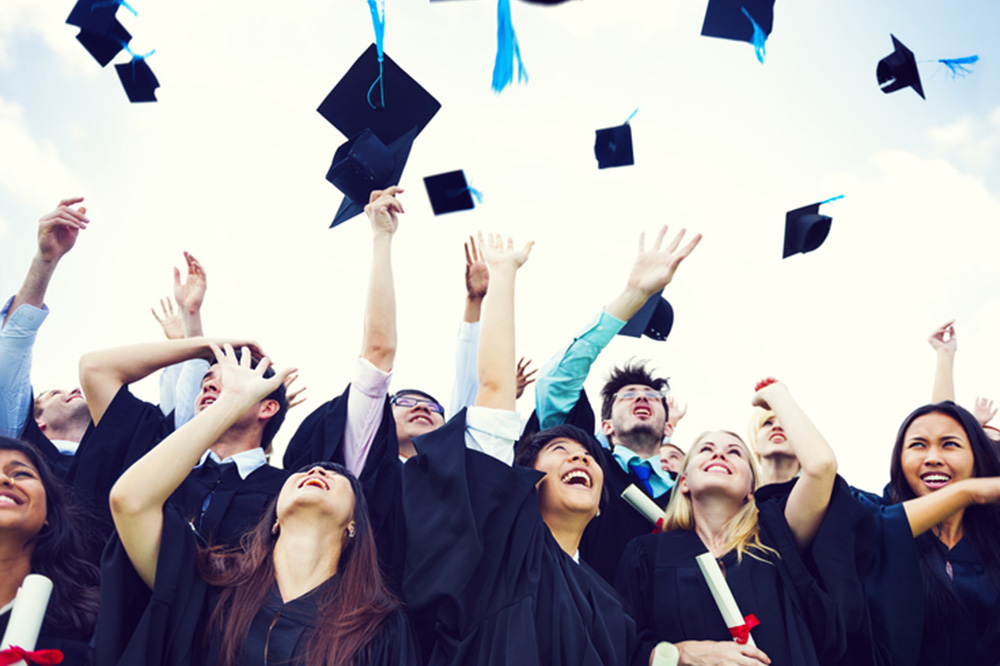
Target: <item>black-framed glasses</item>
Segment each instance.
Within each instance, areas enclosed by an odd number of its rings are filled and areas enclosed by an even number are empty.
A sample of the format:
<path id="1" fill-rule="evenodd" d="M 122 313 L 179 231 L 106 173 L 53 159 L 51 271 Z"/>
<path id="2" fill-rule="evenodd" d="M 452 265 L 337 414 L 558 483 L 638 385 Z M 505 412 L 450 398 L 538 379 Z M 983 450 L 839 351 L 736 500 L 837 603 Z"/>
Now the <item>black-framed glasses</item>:
<path id="1" fill-rule="evenodd" d="M 426 407 L 429 411 L 440 414 L 444 414 L 444 407 L 441 405 L 431 400 L 423 399 L 409 395 L 394 395 L 391 399 L 392 404 L 400 407 L 409 408 L 419 405 Z"/>
<path id="2" fill-rule="evenodd" d="M 614 393 L 613 398 L 617 400 L 632 400 L 642 396 L 648 400 L 659 400 L 664 398 L 664 394 L 662 391 L 649 389 L 640 390 L 636 389 L 632 389 Z"/>

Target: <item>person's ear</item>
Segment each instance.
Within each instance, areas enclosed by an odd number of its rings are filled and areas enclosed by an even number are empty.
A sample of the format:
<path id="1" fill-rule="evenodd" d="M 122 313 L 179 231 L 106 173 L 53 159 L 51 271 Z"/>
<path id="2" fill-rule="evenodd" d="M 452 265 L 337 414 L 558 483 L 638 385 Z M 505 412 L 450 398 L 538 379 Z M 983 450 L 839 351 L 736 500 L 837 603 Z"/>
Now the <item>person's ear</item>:
<path id="1" fill-rule="evenodd" d="M 272 417 L 278 413 L 280 409 L 280 405 L 277 400 L 269 399 L 265 399 L 259 404 L 258 411 L 258 419 L 267 419 Z"/>
<path id="2" fill-rule="evenodd" d="M 612 437 L 614 434 L 614 429 L 609 418 L 601 421 L 601 430 L 603 434 L 607 437 Z"/>
<path id="3" fill-rule="evenodd" d="M 671 437 L 674 430 L 674 425 L 667 421 L 664 426 L 663 435 L 664 439 L 665 438 Z"/>

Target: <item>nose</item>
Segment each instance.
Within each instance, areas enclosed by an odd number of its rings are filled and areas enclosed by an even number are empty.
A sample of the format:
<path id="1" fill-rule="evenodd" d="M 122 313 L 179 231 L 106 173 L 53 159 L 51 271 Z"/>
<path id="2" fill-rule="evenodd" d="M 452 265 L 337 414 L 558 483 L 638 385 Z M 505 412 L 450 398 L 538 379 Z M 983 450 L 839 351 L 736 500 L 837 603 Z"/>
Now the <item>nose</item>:
<path id="1" fill-rule="evenodd" d="M 319 475 L 325 477 L 327 476 L 327 469 L 319 465 L 315 465 L 306 472 L 306 475 Z"/>
<path id="2" fill-rule="evenodd" d="M 931 446 L 926 449 L 923 464 L 927 466 L 939 466 L 943 464 L 940 454 L 937 447 Z"/>
<path id="3" fill-rule="evenodd" d="M 579 461 L 589 466 L 591 459 L 587 453 L 580 452 L 573 454 L 570 458 L 570 462 L 575 462 Z"/>

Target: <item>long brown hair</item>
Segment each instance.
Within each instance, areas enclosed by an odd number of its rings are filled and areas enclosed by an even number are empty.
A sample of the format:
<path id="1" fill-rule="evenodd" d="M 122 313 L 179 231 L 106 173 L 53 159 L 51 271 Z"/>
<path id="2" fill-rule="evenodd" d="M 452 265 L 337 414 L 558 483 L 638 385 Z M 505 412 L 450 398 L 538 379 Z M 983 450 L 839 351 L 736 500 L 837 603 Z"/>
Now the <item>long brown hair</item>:
<path id="1" fill-rule="evenodd" d="M 386 585 L 378 565 L 375 542 L 362 489 L 356 478 L 343 466 L 333 463 L 313 463 L 299 470 L 304 472 L 317 464 L 349 479 L 355 496 L 355 538 L 344 538 L 338 566 L 339 583 L 319 591 L 316 623 L 304 654 L 298 658 L 298 663 L 331 666 L 349 666 L 361 653 L 368 651 L 371 641 L 378 635 L 382 622 L 401 605 Z M 218 666 L 235 666 L 239 664 L 252 620 L 263 604 L 275 580 L 273 550 L 277 537 L 271 533 L 277 517 L 277 496 L 270 504 L 261 522 L 243 537 L 240 549 L 225 551 L 214 549 L 201 551 L 198 561 L 199 573 L 209 584 L 223 588 L 206 630 L 205 642 L 212 633 L 222 634 Z"/>

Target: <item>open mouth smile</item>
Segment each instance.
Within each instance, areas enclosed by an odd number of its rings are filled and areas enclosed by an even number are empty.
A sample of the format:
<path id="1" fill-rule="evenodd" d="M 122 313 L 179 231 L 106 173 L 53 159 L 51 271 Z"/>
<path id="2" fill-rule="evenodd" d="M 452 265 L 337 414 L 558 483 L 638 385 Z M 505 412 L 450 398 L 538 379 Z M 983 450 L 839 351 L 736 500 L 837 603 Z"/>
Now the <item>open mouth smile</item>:
<path id="1" fill-rule="evenodd" d="M 593 481 L 591 475 L 585 470 L 577 468 L 569 471 L 561 477 L 560 481 L 566 485 L 579 486 L 589 489 L 593 487 Z"/>
<path id="2" fill-rule="evenodd" d="M 315 487 L 327 491 L 331 488 L 329 485 L 322 477 L 316 476 L 310 476 L 300 483 L 298 487 L 300 489 L 308 487 Z"/>

